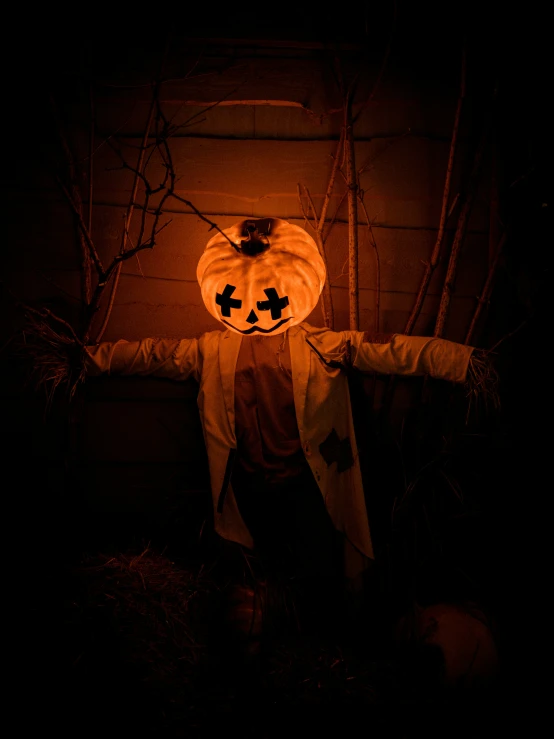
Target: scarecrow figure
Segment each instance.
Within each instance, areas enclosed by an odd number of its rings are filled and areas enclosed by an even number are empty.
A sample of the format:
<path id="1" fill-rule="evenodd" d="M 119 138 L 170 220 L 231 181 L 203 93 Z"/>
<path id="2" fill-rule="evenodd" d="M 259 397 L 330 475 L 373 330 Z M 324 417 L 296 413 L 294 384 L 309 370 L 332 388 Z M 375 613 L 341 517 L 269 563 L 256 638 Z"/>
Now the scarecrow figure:
<path id="1" fill-rule="evenodd" d="M 409 376 L 425 375 L 456 383 L 466 383 L 478 351 L 472 347 L 437 338 L 401 335 L 374 337 L 363 331 L 335 331 L 310 325 L 304 321 L 317 304 L 325 281 L 325 266 L 314 240 L 301 228 L 279 218 L 254 221 L 244 220 L 210 238 L 197 266 L 197 277 L 207 310 L 224 325 L 197 338 L 104 342 L 86 349 L 87 373 L 150 376 L 182 381 L 192 377 L 199 383 L 198 404 L 208 458 L 215 530 L 222 537 L 257 552 L 268 567 L 292 581 L 305 583 L 307 593 L 321 588 L 322 583 L 355 582 L 374 558 L 345 370 Z"/>

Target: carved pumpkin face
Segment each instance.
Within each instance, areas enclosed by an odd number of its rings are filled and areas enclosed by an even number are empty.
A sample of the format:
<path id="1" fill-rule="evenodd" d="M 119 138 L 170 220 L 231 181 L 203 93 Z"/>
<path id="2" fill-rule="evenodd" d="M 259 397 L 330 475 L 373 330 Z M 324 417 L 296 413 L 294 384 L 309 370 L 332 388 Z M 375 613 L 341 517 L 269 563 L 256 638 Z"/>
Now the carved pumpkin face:
<path id="1" fill-rule="evenodd" d="M 209 312 L 229 329 L 241 334 L 277 334 L 303 321 L 316 306 L 325 281 L 325 267 L 315 242 L 302 228 L 277 218 L 259 220 L 244 220 L 223 231 L 227 238 L 219 232 L 208 242 L 197 266 L 197 277 L 205 304 Z"/>

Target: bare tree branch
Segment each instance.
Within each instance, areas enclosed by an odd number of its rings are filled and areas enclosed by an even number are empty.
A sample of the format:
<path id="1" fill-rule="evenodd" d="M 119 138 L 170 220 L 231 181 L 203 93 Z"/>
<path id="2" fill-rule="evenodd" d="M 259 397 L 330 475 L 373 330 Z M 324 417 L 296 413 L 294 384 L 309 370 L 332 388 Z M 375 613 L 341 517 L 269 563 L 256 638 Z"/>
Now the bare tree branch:
<path id="1" fill-rule="evenodd" d="M 478 147 L 475 154 L 465 199 L 462 205 L 452 246 L 436 322 L 434 332 L 435 338 L 443 335 L 455 282 L 455 278 L 463 241 L 476 192 L 484 154 L 489 139 L 490 127 L 488 119 L 484 127 Z"/>
<path id="2" fill-rule="evenodd" d="M 77 218 L 79 227 L 89 251 L 97 272 L 99 274 L 103 274 L 103 267 L 87 227 L 84 221 L 83 216 L 78 204 L 73 199 L 72 195 L 61 178 L 56 173 L 55 177 L 70 207 L 73 211 Z"/>
<path id="3" fill-rule="evenodd" d="M 89 201 L 88 226 L 84 222 L 82 197 L 76 182 L 76 168 L 74 158 L 63 129 L 56 103 L 51 94 L 49 100 L 55 121 L 59 140 L 63 150 L 68 168 L 69 180 L 69 188 L 56 173 L 56 179 L 77 219 L 78 229 L 78 236 L 81 254 L 82 281 L 81 290 L 84 304 L 88 305 L 90 300 L 91 282 L 91 257 L 94 262 L 94 249 L 90 236 L 91 232 L 90 225 L 90 212 L 91 206 Z"/>
<path id="4" fill-rule="evenodd" d="M 87 233 L 92 234 L 93 195 L 94 175 L 94 161 L 95 133 L 96 125 L 95 104 L 92 84 L 89 83 L 88 95 L 89 99 L 89 110 L 90 114 L 89 137 L 88 168 L 87 174 L 88 181 Z M 83 282 L 84 302 L 87 307 L 90 303 L 92 298 L 92 288 L 91 259 L 88 250 L 83 249 L 83 262 L 82 266 L 83 274 Z"/>
<path id="5" fill-rule="evenodd" d="M 314 227 L 314 224 L 318 224 L 318 219 L 314 203 L 308 190 L 304 185 L 304 191 L 308 200 L 313 220 L 312 227 L 314 230 L 314 237 L 321 257 L 325 265 L 326 274 L 321 296 L 321 303 L 324 325 L 332 330 L 334 325 L 332 298 L 329 271 L 324 246 L 324 241 L 318 225 Z M 305 210 L 301 192 L 301 187 L 299 184 L 297 187 L 299 201 L 305 220 L 309 223 L 309 217 Z"/>
<path id="6" fill-rule="evenodd" d="M 348 205 L 349 237 L 349 328 L 353 331 L 359 330 L 359 304 L 358 275 L 358 224 L 357 213 L 358 185 L 355 164 L 355 152 L 351 111 L 351 98 L 349 93 L 346 98 L 344 109 L 345 148 L 346 156 L 346 170 Z"/>
<path id="7" fill-rule="evenodd" d="M 345 132 L 344 128 L 341 128 L 341 133 L 333 161 L 333 165 L 321 211 L 319 221 L 317 225 L 317 229 L 322 236 L 325 224 L 327 213 L 335 183 L 336 177 L 339 167 L 340 158 L 344 149 L 344 140 Z"/>
<path id="8" fill-rule="evenodd" d="M 476 308 L 465 338 L 465 343 L 469 345 L 472 341 L 474 332 L 478 321 L 483 310 L 489 303 L 495 275 L 507 238 L 507 231 L 505 231 L 502 236 L 496 250 L 495 256 L 489 268 L 488 274 L 480 296 L 479 296 Z"/>
<path id="9" fill-rule="evenodd" d="M 210 220 L 200 212 L 192 202 L 187 200 L 182 197 L 175 194 L 176 193 L 171 193 L 171 197 L 183 203 L 189 207 L 198 217 L 210 226 L 210 231 L 215 230 L 219 232 L 229 243 L 235 250 L 239 250 L 238 249 L 237 245 L 233 242 L 231 240 L 218 225 Z"/>
<path id="10" fill-rule="evenodd" d="M 370 243 L 374 250 L 376 262 L 376 290 L 375 313 L 375 331 L 380 332 L 380 305 L 381 285 L 380 262 L 380 258 L 372 226 L 363 197 L 363 193 L 360 193 L 359 199 L 366 218 L 368 231 L 370 239 Z"/>
<path id="11" fill-rule="evenodd" d="M 154 114 L 156 96 L 154 94 L 147 121 L 141 146 L 130 199 L 125 218 L 120 249 L 120 258 L 125 252 L 127 243 L 138 190 L 138 184 L 141 178 L 140 174 L 144 165 L 144 157 Z M 96 343 L 100 342 L 109 321 L 119 281 L 123 260 L 120 259 L 117 263 L 112 283 L 108 305 L 101 326 L 96 335 Z M 143 221 L 145 217 L 145 212 L 143 209 Z"/>
<path id="12" fill-rule="evenodd" d="M 309 202 L 314 222 L 310 224 L 314 230 L 314 236 L 321 256 L 326 267 L 326 276 L 322 294 L 322 307 L 324 322 L 327 328 L 334 329 L 334 313 L 330 278 L 325 250 L 325 239 L 323 233 L 325 226 L 327 214 L 339 167 L 339 163 L 344 144 L 344 128 L 342 128 L 341 133 L 335 154 L 333 158 L 333 165 L 326 192 L 319 217 L 317 217 L 316 209 L 308 189 L 304 186 L 304 192 Z M 311 223 L 303 205 L 300 185 L 297 186 L 300 206 L 307 222 Z"/>
<path id="13" fill-rule="evenodd" d="M 449 215 L 448 206 L 450 195 L 451 180 L 457 146 L 460 119 L 466 92 L 466 69 L 467 65 L 465 45 L 462 52 L 460 88 L 454 121 L 442 200 L 442 208 L 436 240 L 430 259 L 427 263 L 415 302 L 404 329 L 404 334 L 411 334 L 419 316 L 425 299 L 432 276 L 439 263 L 442 249 L 446 223 Z"/>

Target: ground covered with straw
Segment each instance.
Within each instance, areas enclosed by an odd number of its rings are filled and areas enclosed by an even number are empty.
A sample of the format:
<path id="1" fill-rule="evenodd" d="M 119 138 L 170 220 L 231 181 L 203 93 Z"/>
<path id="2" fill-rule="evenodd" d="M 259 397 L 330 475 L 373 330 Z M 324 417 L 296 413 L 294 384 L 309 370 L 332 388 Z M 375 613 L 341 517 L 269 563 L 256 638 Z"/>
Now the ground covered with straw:
<path id="1" fill-rule="evenodd" d="M 58 736 L 140 736 L 197 737 L 228 736 L 266 738 L 309 735 L 328 737 L 346 736 L 351 733 L 393 737 L 438 736 L 490 736 L 483 718 L 470 717 L 469 706 L 452 703 L 423 672 L 417 674 L 412 663 L 388 648 L 387 635 L 363 643 L 352 628 L 332 636 L 295 628 L 288 612 L 281 620 L 289 626 L 266 633 L 268 592 L 260 621 L 249 621 L 255 628 L 244 628 L 249 616 L 257 613 L 252 601 L 237 602 L 237 581 L 218 570 L 217 563 L 177 560 L 148 546 L 134 551 L 84 554 L 68 567 L 63 600 L 62 693 Z M 239 592 L 252 592 L 251 584 L 238 583 Z"/>

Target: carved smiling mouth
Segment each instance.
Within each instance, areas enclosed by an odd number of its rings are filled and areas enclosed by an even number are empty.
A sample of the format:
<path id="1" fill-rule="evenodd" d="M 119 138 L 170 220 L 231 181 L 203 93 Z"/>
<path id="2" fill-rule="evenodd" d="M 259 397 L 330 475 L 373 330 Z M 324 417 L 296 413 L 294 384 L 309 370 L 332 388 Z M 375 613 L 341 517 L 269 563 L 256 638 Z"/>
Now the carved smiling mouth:
<path id="1" fill-rule="evenodd" d="M 270 333 L 281 327 L 284 324 L 292 319 L 294 317 L 290 317 L 279 321 L 276 325 L 269 329 L 259 328 L 254 326 L 246 330 L 242 330 L 237 328 L 228 322 L 222 319 L 220 319 L 222 322 L 235 330 L 243 334 L 251 334 L 255 332 L 266 333 Z"/>

